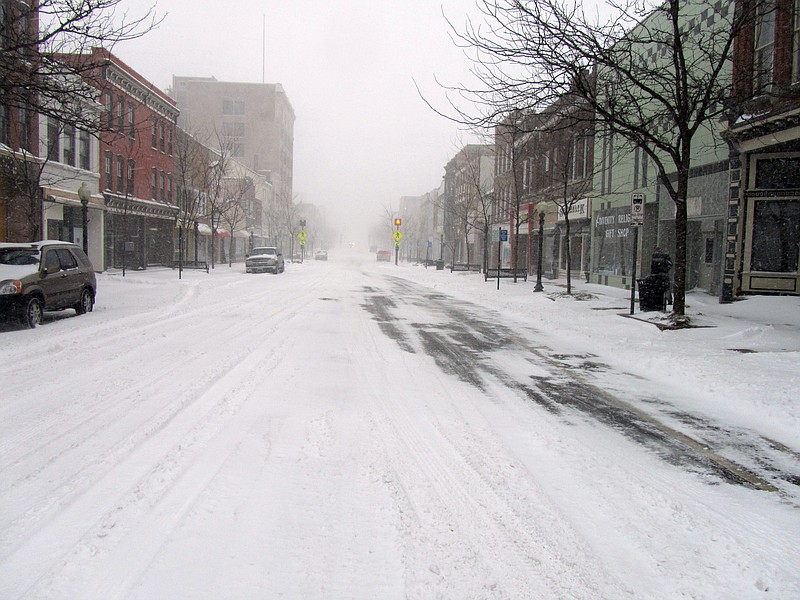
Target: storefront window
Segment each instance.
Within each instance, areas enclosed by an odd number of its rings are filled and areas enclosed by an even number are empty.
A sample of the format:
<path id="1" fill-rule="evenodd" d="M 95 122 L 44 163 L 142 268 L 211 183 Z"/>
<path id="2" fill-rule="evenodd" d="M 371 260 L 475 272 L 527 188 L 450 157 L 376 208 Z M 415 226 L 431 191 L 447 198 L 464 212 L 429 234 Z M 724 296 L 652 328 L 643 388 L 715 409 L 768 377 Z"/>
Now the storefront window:
<path id="1" fill-rule="evenodd" d="M 798 271 L 798 256 L 800 252 L 800 201 L 794 200 L 781 200 L 779 201 L 758 201 L 754 208 L 754 219 L 752 257 L 751 266 L 753 271 L 774 272 L 785 273 Z"/>
<path id="2" fill-rule="evenodd" d="M 786 156 L 770 158 L 758 159 L 756 163 L 755 189 L 790 189 L 797 188 L 800 181 L 800 157 L 796 156 Z"/>
<path id="3" fill-rule="evenodd" d="M 593 263 L 595 272 L 601 275 L 616 275 L 623 276 L 630 275 L 632 264 L 632 244 L 633 234 L 630 225 L 630 206 L 598 211 L 594 213 L 593 222 L 594 231 L 593 242 L 594 259 Z"/>

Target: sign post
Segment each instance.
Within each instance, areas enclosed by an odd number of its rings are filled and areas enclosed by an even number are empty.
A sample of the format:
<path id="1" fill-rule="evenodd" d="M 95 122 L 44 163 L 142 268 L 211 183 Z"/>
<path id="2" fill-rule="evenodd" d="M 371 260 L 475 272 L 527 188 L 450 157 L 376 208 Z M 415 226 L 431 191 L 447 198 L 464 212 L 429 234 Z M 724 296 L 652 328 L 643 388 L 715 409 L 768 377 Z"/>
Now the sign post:
<path id="1" fill-rule="evenodd" d="M 645 195 L 642 193 L 631 193 L 631 219 L 630 224 L 633 228 L 632 268 L 631 296 L 630 297 L 630 315 L 634 315 L 635 303 L 637 263 L 638 240 L 639 226 L 643 225 L 644 220 L 645 200 Z"/>
<path id="2" fill-rule="evenodd" d="M 501 264 L 502 242 L 506 242 L 508 239 L 508 230 L 500 227 L 498 229 L 498 247 L 497 270 L 497 288 L 499 291 L 500 285 L 500 272 Z"/>
<path id="3" fill-rule="evenodd" d="M 399 256 L 399 252 L 400 242 L 403 236 L 402 232 L 400 231 L 400 227 L 403 221 L 399 218 L 394 218 L 395 231 L 392 236 L 395 244 L 395 265 L 398 266 Z"/>

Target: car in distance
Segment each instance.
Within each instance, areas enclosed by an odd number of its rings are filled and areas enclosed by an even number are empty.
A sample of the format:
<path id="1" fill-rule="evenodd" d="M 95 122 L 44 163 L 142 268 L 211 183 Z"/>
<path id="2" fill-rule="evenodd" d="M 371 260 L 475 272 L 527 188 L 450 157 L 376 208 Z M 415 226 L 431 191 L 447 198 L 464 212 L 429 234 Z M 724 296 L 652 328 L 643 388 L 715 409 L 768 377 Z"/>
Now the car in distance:
<path id="1" fill-rule="evenodd" d="M 68 242 L 48 240 L 30 243 L 0 243 L 0 318 L 7 321 L 16 321 L 32 329 L 42 323 L 44 311 L 74 309 L 79 316 L 93 310 L 97 288 L 95 272 L 89 259 L 80 247 Z"/>
<path id="2" fill-rule="evenodd" d="M 320 260 L 327 261 L 328 259 L 328 254 L 326 250 L 317 250 L 314 255 L 315 260 Z"/>
<path id="3" fill-rule="evenodd" d="M 379 250 L 376 254 L 376 260 L 379 262 L 390 262 L 391 260 L 391 253 L 387 250 Z"/>
<path id="4" fill-rule="evenodd" d="M 282 254 L 277 247 L 267 246 L 263 247 L 255 247 L 245 259 L 246 273 L 270 272 L 274 274 L 284 272 L 285 268 L 285 262 Z"/>

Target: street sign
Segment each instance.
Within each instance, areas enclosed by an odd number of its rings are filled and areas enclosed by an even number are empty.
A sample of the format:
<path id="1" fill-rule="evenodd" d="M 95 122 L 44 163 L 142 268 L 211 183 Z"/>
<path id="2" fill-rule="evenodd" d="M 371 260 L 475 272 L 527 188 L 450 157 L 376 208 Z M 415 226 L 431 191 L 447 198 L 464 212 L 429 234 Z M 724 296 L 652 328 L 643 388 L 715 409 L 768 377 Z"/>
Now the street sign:
<path id="1" fill-rule="evenodd" d="M 501 229 L 503 228 L 499 229 L 499 241 L 503 242 L 507 242 L 508 240 L 508 229 Z"/>
<path id="2" fill-rule="evenodd" d="M 396 245 L 399 245 L 400 240 L 403 238 L 403 233 L 398 230 L 396 230 L 392 235 L 392 236 L 395 241 Z"/>
<path id="3" fill-rule="evenodd" d="M 308 234 L 303 230 L 301 230 L 298 234 L 298 239 L 301 246 L 302 246 L 306 245 Z"/>
<path id="4" fill-rule="evenodd" d="M 427 244 L 427 248 L 430 249 L 433 247 L 433 243 L 432 241 L 428 241 Z"/>
<path id="5" fill-rule="evenodd" d="M 630 225 L 642 225 L 644 222 L 645 200 L 645 195 L 642 193 L 631 193 L 631 218 Z"/>

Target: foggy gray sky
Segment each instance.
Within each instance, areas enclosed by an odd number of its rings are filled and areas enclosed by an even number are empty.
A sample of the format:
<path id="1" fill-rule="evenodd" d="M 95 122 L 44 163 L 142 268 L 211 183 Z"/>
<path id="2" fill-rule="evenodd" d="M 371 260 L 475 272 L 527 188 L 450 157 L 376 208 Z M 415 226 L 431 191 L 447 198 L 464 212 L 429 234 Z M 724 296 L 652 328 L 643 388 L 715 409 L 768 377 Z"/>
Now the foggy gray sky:
<path id="1" fill-rule="evenodd" d="M 453 123 L 433 113 L 418 96 L 413 79 L 433 102 L 443 107 L 443 93 L 433 76 L 452 84 L 468 80 L 470 62 L 452 42 L 442 11 L 455 25 L 462 25 L 468 12 L 475 14 L 474 0 L 331 0 L 322 2 L 309 0 L 158 0 L 157 11 L 166 17 L 158 29 L 138 40 L 119 45 L 114 53 L 163 90 L 171 85 L 172 75 L 216 77 L 220 81 L 262 82 L 263 23 L 266 18 L 265 82 L 283 84 L 295 112 L 294 190 L 305 201 L 327 207 L 332 222 L 343 225 L 345 235 L 357 237 L 383 213 L 383 206 L 396 206 L 401 195 L 420 195 L 439 185 L 445 164 L 471 137 Z M 132 14 L 153 3 L 146 0 L 127 0 Z"/>

